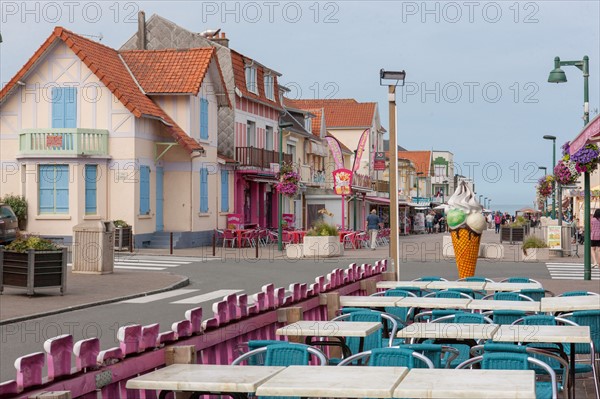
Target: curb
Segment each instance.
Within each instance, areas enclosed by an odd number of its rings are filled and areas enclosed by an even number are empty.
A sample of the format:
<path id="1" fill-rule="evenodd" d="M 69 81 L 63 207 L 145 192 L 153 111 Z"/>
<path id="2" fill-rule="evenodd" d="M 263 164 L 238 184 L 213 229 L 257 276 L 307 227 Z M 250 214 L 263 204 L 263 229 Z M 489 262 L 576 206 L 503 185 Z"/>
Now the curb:
<path id="1" fill-rule="evenodd" d="M 75 310 L 79 310 L 96 306 L 137 298 L 169 291 L 187 286 L 190 284 L 189 278 L 182 276 L 183 277 L 180 281 L 163 288 L 157 289 L 150 291 L 122 296 L 94 302 L 71 306 L 65 308 L 23 316 L 16 317 L 0 321 L 0 326 L 18 322 L 27 321 L 38 318 L 48 316 L 64 313 Z"/>

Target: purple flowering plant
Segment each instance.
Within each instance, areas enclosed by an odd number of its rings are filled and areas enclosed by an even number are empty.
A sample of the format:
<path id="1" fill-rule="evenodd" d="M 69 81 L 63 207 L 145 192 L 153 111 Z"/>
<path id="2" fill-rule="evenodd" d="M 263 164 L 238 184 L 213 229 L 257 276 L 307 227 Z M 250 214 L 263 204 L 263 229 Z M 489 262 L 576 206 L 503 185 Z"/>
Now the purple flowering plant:
<path id="1" fill-rule="evenodd" d="M 587 172 L 592 172 L 597 169 L 598 165 L 600 162 L 600 152 L 597 145 L 593 144 L 588 144 L 580 149 L 574 154 L 570 158 L 571 162 L 575 163 L 575 167 L 578 173 L 582 173 Z"/>
<path id="2" fill-rule="evenodd" d="M 554 177 L 552 175 L 549 175 L 542 177 L 538 180 L 538 184 L 536 187 L 537 196 L 540 198 L 545 198 L 549 197 L 552 193 L 552 182 L 554 181 Z"/>
<path id="3" fill-rule="evenodd" d="M 575 167 L 570 161 L 560 160 L 554 169 L 554 180 L 563 185 L 567 185 L 572 184 L 576 182 L 579 174 Z"/>
<path id="4" fill-rule="evenodd" d="M 279 183 L 276 186 L 276 190 L 285 196 L 289 197 L 293 197 L 298 193 L 299 187 L 300 175 L 294 170 L 292 165 L 288 163 L 283 163 L 278 174 Z"/>

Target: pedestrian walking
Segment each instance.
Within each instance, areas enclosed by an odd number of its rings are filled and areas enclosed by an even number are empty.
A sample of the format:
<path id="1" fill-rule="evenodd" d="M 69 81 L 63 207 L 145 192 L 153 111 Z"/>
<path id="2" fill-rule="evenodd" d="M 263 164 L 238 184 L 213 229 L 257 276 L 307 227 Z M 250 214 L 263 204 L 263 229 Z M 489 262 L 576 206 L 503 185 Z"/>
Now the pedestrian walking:
<path id="1" fill-rule="evenodd" d="M 593 268 L 598 268 L 600 261 L 600 208 L 595 210 L 592 220 L 591 218 L 591 234 L 590 239 L 591 241 L 592 265 Z"/>
<path id="2" fill-rule="evenodd" d="M 497 235 L 500 231 L 500 227 L 502 223 L 502 218 L 498 212 L 497 212 L 494 218 L 495 228 L 495 232 Z"/>
<path id="3" fill-rule="evenodd" d="M 435 217 L 430 213 L 428 213 L 425 218 L 426 229 L 428 234 L 429 234 L 433 233 L 433 229 Z"/>
<path id="4" fill-rule="evenodd" d="M 369 232 L 370 236 L 370 244 L 371 250 L 375 250 L 378 231 L 380 222 L 380 218 L 377 215 L 374 208 L 367 217 L 367 228 Z"/>

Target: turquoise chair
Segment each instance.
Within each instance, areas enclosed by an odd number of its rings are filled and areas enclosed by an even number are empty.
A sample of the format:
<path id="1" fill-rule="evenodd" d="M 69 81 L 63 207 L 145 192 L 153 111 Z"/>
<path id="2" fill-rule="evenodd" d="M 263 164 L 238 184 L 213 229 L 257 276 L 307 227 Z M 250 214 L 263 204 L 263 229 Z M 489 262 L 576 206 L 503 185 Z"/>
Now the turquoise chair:
<path id="1" fill-rule="evenodd" d="M 579 291 L 575 290 L 577 291 L 568 291 L 558 295 L 558 297 L 578 296 L 600 296 L 599 294 L 593 292 L 583 291 Z"/>
<path id="2" fill-rule="evenodd" d="M 434 368 L 434 365 L 430 359 L 414 350 L 405 348 L 389 347 L 387 348 L 375 348 L 371 350 L 358 353 L 347 358 L 341 361 L 337 366 L 342 366 L 351 365 L 364 359 L 368 358 L 367 366 L 386 367 L 406 367 L 410 369 L 415 368 Z"/>
<path id="3" fill-rule="evenodd" d="M 551 382 L 541 381 L 536 381 L 536 399 L 557 399 L 559 388 L 555 371 L 547 364 L 540 360 L 530 356 L 526 353 L 502 352 L 491 352 L 466 360 L 455 368 L 460 369 L 471 367 L 475 364 L 480 363 L 482 369 L 501 370 L 525 370 L 534 369 L 530 366 L 536 366 L 546 372 L 550 376 Z"/>
<path id="4" fill-rule="evenodd" d="M 244 362 L 248 363 L 248 360 L 258 355 L 265 359 L 263 365 L 268 366 L 309 365 L 312 354 L 318 361 L 318 365 L 324 366 L 328 364 L 328 360 L 324 353 L 318 349 L 314 347 L 302 344 L 285 342 L 277 344 L 271 344 L 248 351 L 232 361 L 232 365 L 238 365 Z"/>
<path id="5" fill-rule="evenodd" d="M 524 311 L 514 310 L 496 310 L 490 311 L 480 313 L 492 319 L 494 323 L 499 325 L 508 324 L 508 325 L 512 324 L 517 320 L 523 318 L 528 314 Z"/>

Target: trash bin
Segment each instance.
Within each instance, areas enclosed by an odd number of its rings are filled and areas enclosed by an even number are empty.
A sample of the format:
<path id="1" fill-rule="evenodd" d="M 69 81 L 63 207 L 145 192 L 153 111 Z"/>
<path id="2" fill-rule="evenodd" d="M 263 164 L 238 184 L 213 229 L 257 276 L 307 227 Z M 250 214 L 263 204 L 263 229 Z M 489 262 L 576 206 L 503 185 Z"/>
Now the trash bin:
<path id="1" fill-rule="evenodd" d="M 75 273 L 100 274 L 107 274 L 113 272 L 114 264 L 114 226 L 112 221 L 92 221 L 79 224 L 73 228 L 74 234 L 73 248 L 72 271 Z"/>

